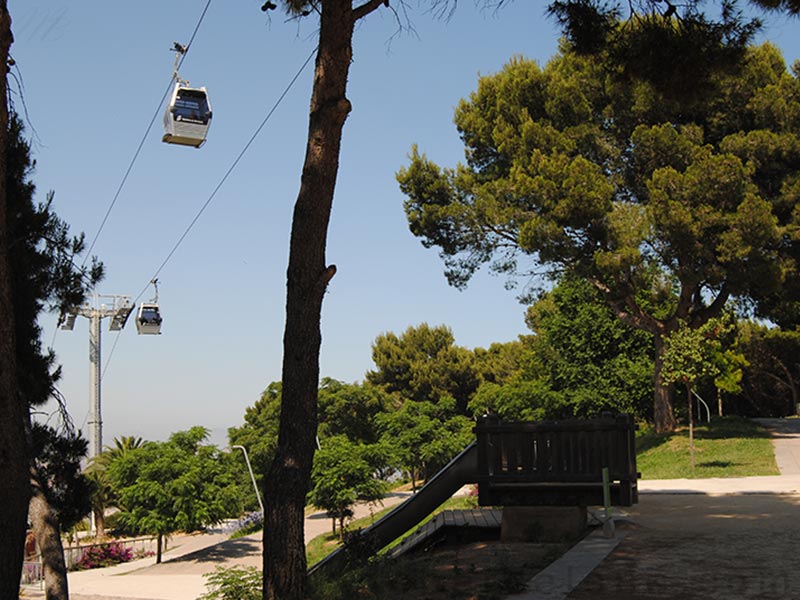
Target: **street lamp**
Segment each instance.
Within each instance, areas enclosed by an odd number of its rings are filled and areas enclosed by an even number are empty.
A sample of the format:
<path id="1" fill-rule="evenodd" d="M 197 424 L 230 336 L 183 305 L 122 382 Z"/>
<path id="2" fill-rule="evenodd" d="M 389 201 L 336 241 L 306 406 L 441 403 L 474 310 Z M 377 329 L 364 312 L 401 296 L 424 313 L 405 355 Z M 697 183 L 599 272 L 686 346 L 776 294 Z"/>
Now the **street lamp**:
<path id="1" fill-rule="evenodd" d="M 265 518 L 264 508 L 261 497 L 254 475 L 249 459 L 247 451 L 245 447 L 241 445 L 234 445 L 230 448 L 237 448 L 242 450 L 244 455 L 247 466 L 254 488 L 260 508 L 262 516 L 262 519 Z"/>

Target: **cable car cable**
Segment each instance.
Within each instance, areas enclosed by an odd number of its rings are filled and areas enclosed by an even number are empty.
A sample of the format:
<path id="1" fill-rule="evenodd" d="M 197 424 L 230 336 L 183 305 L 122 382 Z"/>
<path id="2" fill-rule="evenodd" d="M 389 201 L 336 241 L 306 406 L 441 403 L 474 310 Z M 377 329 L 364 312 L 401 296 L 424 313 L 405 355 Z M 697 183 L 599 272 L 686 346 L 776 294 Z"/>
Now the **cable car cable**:
<path id="1" fill-rule="evenodd" d="M 177 250 L 206 209 L 210 204 L 259 134 L 295 83 L 316 53 L 316 46 L 299 69 L 255 131 L 223 176 L 203 205 L 150 279 L 150 281 L 156 279 Z M 150 286 L 149 282 L 136 297 L 134 303 L 138 301 Z"/>
<path id="2" fill-rule="evenodd" d="M 99 227 L 85 255 L 81 266 L 84 266 L 94 247 L 118 199 L 135 164 L 154 123 L 161 113 L 161 108 L 171 91 L 176 76 L 174 72 L 162 97 L 133 156 Z M 184 48 L 176 68 L 176 73 L 184 61 L 204 19 L 208 10 L 212 0 L 208 0 L 196 25 L 188 43 Z"/>
<path id="3" fill-rule="evenodd" d="M 96 233 L 90 245 L 85 254 L 80 266 L 85 266 L 86 262 L 98 240 L 135 164 L 154 123 L 161 113 L 161 108 L 170 92 L 176 75 L 173 74 L 145 131 L 128 166 Z M 196 37 L 209 9 L 212 0 L 207 0 L 203 10 L 186 45 L 177 65 L 178 70 L 183 63 Z M 59 328 L 55 326 L 50 348 L 54 347 Z M 118 334 L 112 349 L 111 356 L 119 338 Z M 103 375 L 108 367 L 110 356 L 107 360 Z"/>
<path id="4" fill-rule="evenodd" d="M 134 306 L 148 289 L 152 281 L 156 279 L 167 264 L 216 195 L 267 123 L 317 52 L 317 47 L 315 47 L 290 81 L 275 103 L 235 159 L 198 212 L 145 286 L 133 300 Z M 108 369 L 113 352 L 120 335 L 118 335 L 111 352 L 102 371 L 103 376 Z"/>
<path id="5" fill-rule="evenodd" d="M 116 332 L 115 340 L 110 351 L 106 361 L 105 367 L 102 369 L 100 377 L 102 383 L 102 381 L 108 368 L 110 362 L 119 341 L 122 330 Z"/>

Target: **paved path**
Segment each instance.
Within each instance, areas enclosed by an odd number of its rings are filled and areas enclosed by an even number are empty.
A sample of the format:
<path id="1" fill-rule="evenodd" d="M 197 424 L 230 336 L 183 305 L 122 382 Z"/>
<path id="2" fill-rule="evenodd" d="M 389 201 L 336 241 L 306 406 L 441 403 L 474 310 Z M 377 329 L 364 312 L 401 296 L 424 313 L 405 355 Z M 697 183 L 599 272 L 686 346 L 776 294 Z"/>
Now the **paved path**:
<path id="1" fill-rule="evenodd" d="M 782 476 L 800 476 L 800 418 L 793 418 L 789 419 L 754 419 L 770 431 L 775 449 L 776 461 Z"/>
<path id="2" fill-rule="evenodd" d="M 175 536 L 161 564 L 156 565 L 153 556 L 108 568 L 68 573 L 68 581 L 71 600 L 194 600 L 206 591 L 204 574 L 211 572 L 218 566 L 231 566 L 236 565 L 262 567 L 262 545 L 260 533 L 230 541 L 227 535 L 219 533 Z M 321 511 L 307 516 L 305 523 L 305 534 L 306 542 L 331 529 L 331 520 Z M 383 507 L 397 505 L 409 496 L 410 492 L 391 493 L 383 500 Z M 382 508 L 360 504 L 355 509 L 355 518 L 366 517 Z M 45 596 L 38 588 L 25 586 L 25 597 L 40 599 Z"/>
<path id="3" fill-rule="evenodd" d="M 800 598 L 800 572 L 797 568 L 797 542 L 800 532 L 800 419 L 765 419 L 759 420 L 772 434 L 781 476 L 726 479 L 640 480 L 640 502 L 617 517 L 617 539 L 605 540 L 600 533 L 589 537 L 530 582 L 526 593 L 514 596 L 515 600 L 594 600 L 610 598 L 625 600 L 749 600 L 753 599 L 776 600 Z"/>

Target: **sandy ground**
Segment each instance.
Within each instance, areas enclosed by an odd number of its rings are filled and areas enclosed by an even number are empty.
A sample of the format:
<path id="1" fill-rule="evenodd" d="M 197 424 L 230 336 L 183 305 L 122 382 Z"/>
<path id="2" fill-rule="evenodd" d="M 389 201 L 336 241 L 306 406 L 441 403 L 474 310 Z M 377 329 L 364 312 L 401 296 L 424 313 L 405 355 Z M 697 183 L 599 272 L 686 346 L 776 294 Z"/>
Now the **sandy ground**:
<path id="1" fill-rule="evenodd" d="M 800 598 L 800 572 L 797 553 L 800 536 L 800 496 L 797 492 L 800 469 L 800 419 L 758 419 L 771 432 L 781 476 L 776 478 L 747 478 L 738 481 L 739 492 L 731 488 L 731 482 L 707 480 L 700 485 L 706 494 L 643 494 L 638 505 L 628 510 L 627 535 L 619 545 L 567 598 L 573 600 L 616 598 L 628 600 L 684 600 L 696 598 L 711 600 L 787 600 Z M 779 493 L 743 493 L 755 489 L 771 489 Z M 680 486 L 691 487 L 693 483 L 687 481 Z"/>
<path id="2" fill-rule="evenodd" d="M 632 520 L 619 526 L 628 530 L 623 542 L 566 598 L 573 600 L 616 598 L 628 600 L 683 600 L 698 598 L 710 600 L 787 599 L 800 597 L 800 572 L 797 568 L 798 518 L 800 514 L 800 495 L 754 495 L 646 495 L 629 514 Z"/>

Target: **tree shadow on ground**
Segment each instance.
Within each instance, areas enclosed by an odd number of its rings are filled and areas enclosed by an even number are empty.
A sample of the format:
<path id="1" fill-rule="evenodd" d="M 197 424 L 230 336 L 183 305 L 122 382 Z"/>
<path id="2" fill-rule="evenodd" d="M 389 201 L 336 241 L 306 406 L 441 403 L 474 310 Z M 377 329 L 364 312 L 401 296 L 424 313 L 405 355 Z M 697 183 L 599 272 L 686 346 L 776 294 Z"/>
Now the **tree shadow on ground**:
<path id="1" fill-rule="evenodd" d="M 657 433 L 653 430 L 648 430 L 637 435 L 635 441 L 637 454 L 643 453 L 662 445 L 668 442 L 674 434 L 670 433 L 665 433 L 661 434 Z"/>
<path id="2" fill-rule="evenodd" d="M 695 430 L 695 436 L 699 439 L 724 439 L 731 438 L 756 439 L 771 438 L 770 432 L 750 420 L 739 417 L 713 417 L 711 423 L 697 426 Z M 688 431 L 684 433 L 688 435 Z"/>
<path id="3" fill-rule="evenodd" d="M 700 467 L 726 468 L 735 466 L 740 463 L 735 463 L 731 461 L 718 461 L 714 460 L 716 461 L 711 461 L 699 462 L 697 466 Z"/>
<path id="4" fill-rule="evenodd" d="M 242 558 L 261 551 L 262 547 L 261 541 L 247 538 L 239 538 L 232 540 L 228 540 L 214 545 L 185 555 L 172 560 L 169 562 L 179 563 L 186 562 L 223 563 L 230 559 Z"/>

